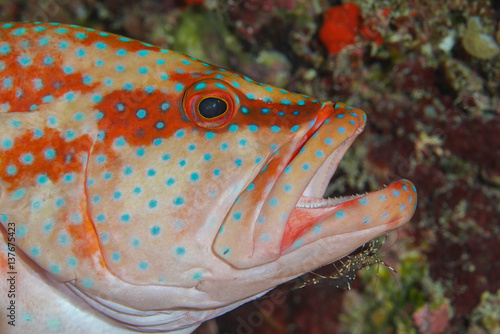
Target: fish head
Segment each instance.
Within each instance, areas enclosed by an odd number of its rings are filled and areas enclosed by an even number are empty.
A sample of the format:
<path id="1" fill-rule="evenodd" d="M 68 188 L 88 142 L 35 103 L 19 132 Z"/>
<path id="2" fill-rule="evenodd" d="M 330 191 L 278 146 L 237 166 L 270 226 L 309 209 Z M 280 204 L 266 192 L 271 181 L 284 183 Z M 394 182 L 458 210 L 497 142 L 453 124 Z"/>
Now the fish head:
<path id="1" fill-rule="evenodd" d="M 366 117 L 362 111 L 343 104 L 322 101 L 267 85 L 259 84 L 244 76 L 222 69 L 201 67 L 184 74 L 170 74 L 173 80 L 182 84 L 181 94 L 169 96 L 168 106 L 153 94 L 144 97 L 150 110 L 168 109 L 166 122 L 144 110 L 131 107 L 122 96 L 105 98 L 98 108 L 104 114 L 100 119 L 102 139 L 91 158 L 88 173 L 90 179 L 103 179 L 108 174 L 114 175 L 105 188 L 93 182 L 88 188 L 89 198 L 99 197 L 98 203 L 90 203 L 89 210 L 101 242 L 101 248 L 109 270 L 122 279 L 137 284 L 166 284 L 200 289 L 220 305 L 234 302 L 266 290 L 305 272 L 338 259 L 371 239 L 400 226 L 412 217 L 416 201 L 415 190 L 409 181 L 399 181 L 380 191 L 359 196 L 333 199 L 323 199 L 326 188 L 343 156 L 353 141 L 364 129 Z M 132 109 L 135 117 L 132 123 L 125 112 Z M 128 123 L 116 127 L 125 114 Z M 311 258 L 312 251 L 319 256 Z"/>
<path id="2" fill-rule="evenodd" d="M 26 265 L 43 269 L 45 275 L 35 275 L 33 280 L 43 279 L 58 287 L 63 284 L 95 309 L 131 327 L 152 331 L 162 321 L 162 330 L 187 327 L 218 315 L 299 275 L 343 257 L 365 243 L 406 223 L 415 211 L 416 191 L 410 181 L 400 180 L 376 192 L 332 199 L 323 198 L 328 184 L 348 148 L 365 127 L 366 117 L 362 111 L 343 104 L 319 100 L 253 81 L 245 76 L 210 65 L 190 57 L 118 36 L 79 27 L 54 24 L 9 23 L 2 26 L 1 56 L 4 79 L 0 91 L 2 99 L 0 161 L 0 221 L 5 227 L 11 222 L 17 224 L 16 246 L 30 258 Z"/>

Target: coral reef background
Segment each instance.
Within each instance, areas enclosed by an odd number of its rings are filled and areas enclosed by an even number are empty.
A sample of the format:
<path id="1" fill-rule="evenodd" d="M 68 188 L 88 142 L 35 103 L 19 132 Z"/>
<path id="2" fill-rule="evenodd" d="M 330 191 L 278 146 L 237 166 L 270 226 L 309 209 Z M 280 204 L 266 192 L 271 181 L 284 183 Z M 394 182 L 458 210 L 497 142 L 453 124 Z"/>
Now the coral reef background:
<path id="1" fill-rule="evenodd" d="M 243 306 L 200 327 L 195 333 L 311 333 L 500 333 L 500 2 L 491 0 L 353 0 L 349 3 L 335 0 L 148 0 L 144 1 L 50 0 L 0 0 L 1 21 L 48 21 L 77 24 L 120 34 L 179 51 L 244 74 L 259 82 L 265 82 L 323 99 L 346 102 L 367 112 L 368 125 L 342 162 L 327 194 L 331 196 L 374 190 L 398 178 L 407 178 L 415 183 L 419 196 L 417 212 L 410 223 L 390 235 L 375 256 L 386 264 L 373 265 L 361 271 L 348 292 L 337 288 L 338 280 L 326 278 L 296 290 L 293 284 L 281 286 L 260 300 Z M 328 275 L 336 272 L 335 266 L 330 266 L 319 271 Z"/>

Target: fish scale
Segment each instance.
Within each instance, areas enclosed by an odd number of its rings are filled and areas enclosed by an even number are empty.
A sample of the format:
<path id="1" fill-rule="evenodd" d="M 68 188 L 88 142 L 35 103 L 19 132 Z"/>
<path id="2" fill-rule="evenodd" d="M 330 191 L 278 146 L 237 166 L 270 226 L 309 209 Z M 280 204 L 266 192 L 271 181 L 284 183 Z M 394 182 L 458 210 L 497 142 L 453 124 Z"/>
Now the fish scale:
<path id="1" fill-rule="evenodd" d="M 22 284 L 32 284 L 47 292 L 32 291 L 20 300 L 27 305 L 26 298 L 60 300 L 80 324 L 100 324 L 115 332 L 142 331 L 170 331 L 189 332 L 203 321 L 223 313 L 285 281 L 349 253 L 363 243 L 408 221 L 415 209 L 416 193 L 410 181 L 401 180 L 377 192 L 331 205 L 321 199 L 331 176 L 351 142 L 363 129 L 367 118 L 362 111 L 340 103 L 335 104 L 252 81 L 247 77 L 199 61 L 194 58 L 120 36 L 76 26 L 51 23 L 7 23 L 0 26 L 0 191 L 0 217 L 3 225 L 16 224 L 15 242 L 24 270 L 32 274 L 20 278 Z M 22 315 L 24 330 L 56 318 L 55 332 L 67 332 L 71 322 L 58 314 L 59 303 L 51 308 L 27 307 Z M 211 118 L 201 112 L 203 101 L 218 101 L 225 109 Z M 298 205 L 299 199 L 310 197 L 327 204 L 318 209 Z M 309 258 L 306 253 L 323 248 L 324 254 Z M 33 272 L 41 269 L 47 278 L 40 280 Z M 85 300 L 86 310 L 73 307 Z"/>

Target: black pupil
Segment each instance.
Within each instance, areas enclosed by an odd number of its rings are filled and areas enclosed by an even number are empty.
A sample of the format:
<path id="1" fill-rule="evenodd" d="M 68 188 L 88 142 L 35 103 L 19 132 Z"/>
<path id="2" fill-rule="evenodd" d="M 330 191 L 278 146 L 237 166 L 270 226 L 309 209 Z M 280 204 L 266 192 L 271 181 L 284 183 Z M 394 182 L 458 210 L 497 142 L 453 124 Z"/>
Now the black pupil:
<path id="1" fill-rule="evenodd" d="M 213 97 L 209 97 L 202 100 L 199 105 L 199 112 L 201 116 L 208 119 L 217 117 L 223 115 L 227 110 L 227 104 L 224 100 L 217 98 Z"/>

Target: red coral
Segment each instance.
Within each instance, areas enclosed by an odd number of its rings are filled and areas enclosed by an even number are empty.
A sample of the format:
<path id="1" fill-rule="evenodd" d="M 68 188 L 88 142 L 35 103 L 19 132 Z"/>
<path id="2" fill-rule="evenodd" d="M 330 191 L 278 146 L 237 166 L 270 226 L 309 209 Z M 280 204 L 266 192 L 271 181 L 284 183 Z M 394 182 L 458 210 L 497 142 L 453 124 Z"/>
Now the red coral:
<path id="1" fill-rule="evenodd" d="M 360 32 L 362 36 L 373 41 L 379 46 L 382 44 L 383 40 L 382 35 L 376 30 L 378 26 L 377 22 L 375 21 L 371 21 L 361 27 Z"/>
<path id="2" fill-rule="evenodd" d="M 360 24 L 360 10 L 358 6 L 352 3 L 348 3 L 338 6 L 334 6 L 327 10 L 324 16 L 324 22 L 319 34 L 319 38 L 331 54 L 336 54 L 346 46 L 355 43 L 355 39 L 358 33 L 358 28 Z"/>
<path id="3" fill-rule="evenodd" d="M 323 25 L 320 30 L 319 37 L 322 42 L 331 54 L 336 54 L 346 46 L 352 44 L 356 44 L 356 37 L 360 34 L 365 38 L 374 41 L 379 47 L 383 42 L 383 37 L 379 31 L 380 27 L 379 22 L 374 19 L 365 23 L 361 21 L 360 8 L 355 4 L 351 3 L 347 3 L 342 5 L 332 7 L 326 11 Z M 391 11 L 388 8 L 379 14 L 380 18 L 387 18 Z"/>

